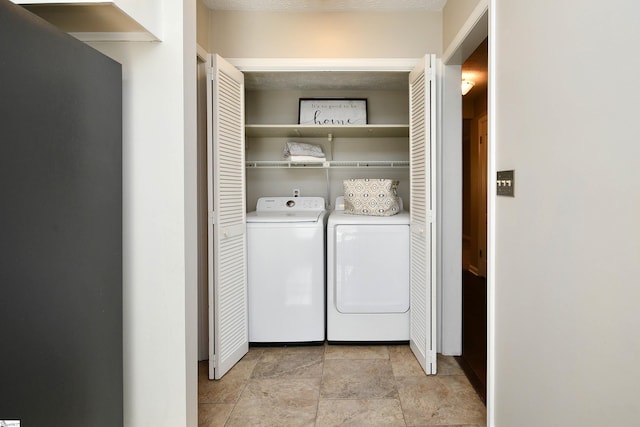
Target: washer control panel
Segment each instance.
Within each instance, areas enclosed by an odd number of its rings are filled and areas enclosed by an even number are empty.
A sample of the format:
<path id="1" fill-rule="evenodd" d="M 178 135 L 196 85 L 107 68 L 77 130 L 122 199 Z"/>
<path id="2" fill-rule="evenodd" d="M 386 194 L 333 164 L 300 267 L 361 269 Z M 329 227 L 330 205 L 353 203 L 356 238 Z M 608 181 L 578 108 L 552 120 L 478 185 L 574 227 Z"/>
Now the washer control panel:
<path id="1" fill-rule="evenodd" d="M 258 199 L 256 211 L 260 212 L 269 211 L 320 211 L 325 210 L 325 200 L 321 197 L 263 197 Z"/>

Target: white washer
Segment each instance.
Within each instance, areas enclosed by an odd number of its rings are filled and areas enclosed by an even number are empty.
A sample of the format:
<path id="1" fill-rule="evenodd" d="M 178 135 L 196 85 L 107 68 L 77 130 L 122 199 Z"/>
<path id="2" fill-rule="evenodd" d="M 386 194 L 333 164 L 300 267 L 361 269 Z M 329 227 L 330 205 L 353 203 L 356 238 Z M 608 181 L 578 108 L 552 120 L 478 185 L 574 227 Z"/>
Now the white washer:
<path id="1" fill-rule="evenodd" d="M 403 212 L 387 217 L 344 214 L 344 197 L 336 199 L 336 209 L 330 214 L 327 225 L 327 341 L 409 341 L 409 304 L 410 232 L 409 213 Z"/>
<path id="2" fill-rule="evenodd" d="M 321 197 L 263 197 L 258 200 L 256 211 L 247 214 L 247 247 L 249 330 L 249 341 L 255 343 L 322 342 L 325 338 L 325 229 L 326 221 L 325 200 Z"/>

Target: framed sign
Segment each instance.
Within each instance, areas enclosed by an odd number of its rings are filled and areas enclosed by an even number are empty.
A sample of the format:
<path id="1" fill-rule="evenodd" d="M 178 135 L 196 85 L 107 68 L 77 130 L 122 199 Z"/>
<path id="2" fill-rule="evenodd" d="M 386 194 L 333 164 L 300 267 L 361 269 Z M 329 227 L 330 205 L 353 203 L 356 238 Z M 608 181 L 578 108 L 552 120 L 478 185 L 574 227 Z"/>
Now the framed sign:
<path id="1" fill-rule="evenodd" d="M 353 125 L 363 125 L 367 124 L 367 99 L 316 98 L 300 98 L 299 103 L 299 118 L 298 123 L 302 125 L 323 125 L 330 126 Z"/>

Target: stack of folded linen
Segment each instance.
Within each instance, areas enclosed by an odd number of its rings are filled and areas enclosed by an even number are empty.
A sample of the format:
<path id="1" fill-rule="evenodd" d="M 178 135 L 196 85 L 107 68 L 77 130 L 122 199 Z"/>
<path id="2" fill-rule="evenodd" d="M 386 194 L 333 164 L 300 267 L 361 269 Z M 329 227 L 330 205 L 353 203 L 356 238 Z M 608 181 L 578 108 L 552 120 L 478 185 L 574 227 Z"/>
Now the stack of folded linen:
<path id="1" fill-rule="evenodd" d="M 323 162 L 327 160 L 321 146 L 317 145 L 297 142 L 287 142 L 285 145 L 283 154 L 285 159 L 292 162 Z"/>

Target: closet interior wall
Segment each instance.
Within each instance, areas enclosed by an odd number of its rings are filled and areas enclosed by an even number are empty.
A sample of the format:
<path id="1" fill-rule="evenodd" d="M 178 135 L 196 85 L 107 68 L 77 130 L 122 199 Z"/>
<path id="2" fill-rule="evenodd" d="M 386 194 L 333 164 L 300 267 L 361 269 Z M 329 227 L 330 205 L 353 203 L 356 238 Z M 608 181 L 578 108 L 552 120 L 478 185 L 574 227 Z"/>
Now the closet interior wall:
<path id="1" fill-rule="evenodd" d="M 267 88 L 251 85 L 251 73 L 246 73 L 248 82 L 245 94 L 245 107 L 246 125 L 294 125 L 298 123 L 299 98 L 367 98 L 368 124 L 377 125 L 408 125 L 409 113 L 408 74 L 398 72 L 393 81 L 406 83 L 402 85 L 352 89 L 347 79 L 340 82 L 341 88 L 329 87 L 323 88 L 316 75 L 311 79 L 314 87 L 305 88 L 305 79 L 298 76 L 292 80 L 291 87 Z M 248 211 L 254 210 L 258 198 L 264 196 L 291 196 L 296 188 L 302 196 L 319 196 L 325 198 L 329 208 L 333 208 L 336 197 L 343 194 L 343 180 L 350 178 L 391 178 L 399 181 L 398 194 L 403 200 L 406 209 L 410 208 L 409 191 L 409 167 L 369 167 L 327 168 L 309 167 L 247 168 L 247 181 L 246 198 Z M 332 142 L 327 135 L 319 137 L 298 136 L 294 133 L 264 136 L 246 136 L 246 161 L 282 161 L 284 144 L 291 141 L 310 143 L 322 146 L 328 160 L 365 161 L 409 161 L 409 151 L 408 136 L 379 136 L 375 130 L 354 136 L 342 136 L 339 129 L 332 133 Z M 352 76 L 354 86 L 362 86 L 359 72 Z M 286 76 L 281 73 L 277 77 L 278 82 L 287 82 Z M 335 81 L 330 72 L 323 72 L 327 77 L 327 81 Z"/>

